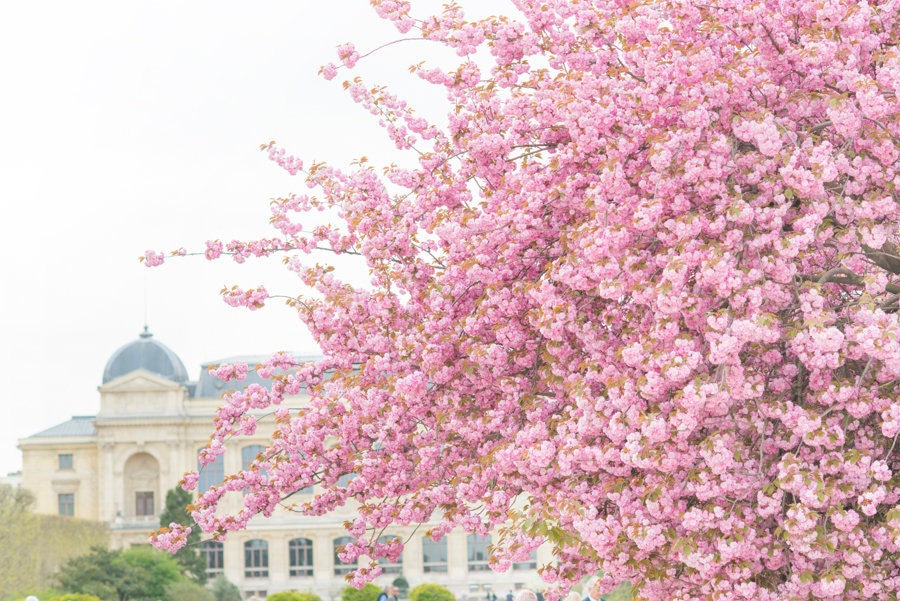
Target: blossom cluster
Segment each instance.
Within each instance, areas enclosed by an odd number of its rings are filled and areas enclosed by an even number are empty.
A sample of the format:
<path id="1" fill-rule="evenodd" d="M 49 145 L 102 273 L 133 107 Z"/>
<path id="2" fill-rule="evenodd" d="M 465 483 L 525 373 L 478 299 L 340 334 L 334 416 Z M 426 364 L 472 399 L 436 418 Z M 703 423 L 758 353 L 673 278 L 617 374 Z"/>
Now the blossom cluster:
<path id="1" fill-rule="evenodd" d="M 201 462 L 213 461 L 233 438 L 255 432 L 258 412 L 275 410 L 272 440 L 253 465 L 200 495 L 192 514 L 203 530 L 217 537 L 245 527 L 254 515 L 270 515 L 298 490 L 317 485 L 313 499 L 292 509 L 318 516 L 355 501 L 360 514 L 346 526 L 355 541 L 342 550 L 346 558 L 395 558 L 402 542 L 377 540 L 385 527 L 430 522 L 436 540 L 454 528 L 496 536 L 491 565 L 503 570 L 541 544 L 551 546 L 556 560 L 541 571 L 555 598 L 584 576 L 602 572 L 604 587 L 630 580 L 636 597 L 651 600 L 895 599 L 900 593 L 900 321 L 900 98 L 900 0 L 693 3 L 686 0 L 514 2 L 510 14 L 470 20 L 456 2 L 435 15 L 417 15 L 411 2 L 372 0 L 378 15 L 465 58 L 452 68 L 417 64 L 410 70 L 446 95 L 446 121 L 430 122 L 385 88 L 351 77 L 344 84 L 352 99 L 374 115 L 397 148 L 410 151 L 411 165 L 377 168 L 362 158 L 348 169 L 304 162 L 269 144 L 270 158 L 291 173 L 302 173 L 311 192 L 271 203 L 276 239 L 208 243 L 207 258 L 230 254 L 238 261 L 280 253 L 305 288 L 290 301 L 325 355 L 319 362 L 298 365 L 280 355 L 258 370 L 274 376 L 270 388 L 254 385 L 226 397 Z M 307 258 L 323 251 L 360 255 L 370 272 L 369 287 L 350 286 L 328 263 Z M 228 303 L 258 309 L 269 296 L 264 287 L 224 289 Z M 366 59 L 349 43 L 337 49 L 342 71 Z M 328 210 L 333 224 L 304 231 L 302 215 Z M 223 497 L 245 493 L 240 512 L 219 511 Z M 304 392 L 309 398 L 301 410 L 288 410 L 282 400 Z M 377 564 L 356 571 L 357 585 L 380 573 Z M 219 366 L 221 377 L 239 376 L 239 367 Z M 147 265 L 162 263 L 162 254 L 147 252 Z M 339 70 L 329 64 L 321 72 L 330 80 Z M 172 534 L 156 542 L 169 547 L 179 538 Z"/>

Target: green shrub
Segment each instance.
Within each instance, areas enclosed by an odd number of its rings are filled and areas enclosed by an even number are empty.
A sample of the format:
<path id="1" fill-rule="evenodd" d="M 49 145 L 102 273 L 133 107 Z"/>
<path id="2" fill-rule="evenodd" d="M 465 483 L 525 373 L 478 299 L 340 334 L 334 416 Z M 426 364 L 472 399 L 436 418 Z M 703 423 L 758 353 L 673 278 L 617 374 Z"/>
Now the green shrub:
<path id="1" fill-rule="evenodd" d="M 282 591 L 284 592 L 273 593 L 266 598 L 266 601 L 322 601 L 321 597 L 312 593 L 303 593 L 295 591 Z"/>
<path id="2" fill-rule="evenodd" d="M 174 601 L 214 601 L 213 593 L 198 582 L 186 580 L 186 581 L 177 582 L 167 585 L 165 589 L 168 598 Z"/>
<path id="3" fill-rule="evenodd" d="M 361 589 L 357 589 L 351 586 L 348 586 L 343 589 L 341 595 L 341 601 L 376 601 L 381 591 L 379 587 L 371 583 L 366 583 Z"/>
<path id="4" fill-rule="evenodd" d="M 214 580 L 211 588 L 215 601 L 241 601 L 242 599 L 239 588 L 228 580 L 224 575 L 219 575 Z"/>
<path id="5" fill-rule="evenodd" d="M 409 593 L 410 601 L 455 601 L 455 597 L 451 591 L 445 587 L 435 584 L 425 583 L 412 588 Z"/>
<path id="6" fill-rule="evenodd" d="M 93 595 L 76 593 L 69 593 L 56 596 L 49 599 L 46 601 L 104 601 L 101 599 Z"/>

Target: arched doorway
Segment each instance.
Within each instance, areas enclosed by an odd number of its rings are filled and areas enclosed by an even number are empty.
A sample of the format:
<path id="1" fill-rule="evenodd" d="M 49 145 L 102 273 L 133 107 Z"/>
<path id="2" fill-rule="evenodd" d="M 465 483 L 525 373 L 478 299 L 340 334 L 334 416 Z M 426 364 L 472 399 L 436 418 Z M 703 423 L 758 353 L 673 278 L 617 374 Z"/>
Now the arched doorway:
<path id="1" fill-rule="evenodd" d="M 158 493 L 159 495 L 159 463 L 153 456 L 147 453 L 137 453 L 129 458 L 125 465 L 124 473 L 125 497 L 125 517 L 150 521 L 154 520 L 160 511 Z"/>

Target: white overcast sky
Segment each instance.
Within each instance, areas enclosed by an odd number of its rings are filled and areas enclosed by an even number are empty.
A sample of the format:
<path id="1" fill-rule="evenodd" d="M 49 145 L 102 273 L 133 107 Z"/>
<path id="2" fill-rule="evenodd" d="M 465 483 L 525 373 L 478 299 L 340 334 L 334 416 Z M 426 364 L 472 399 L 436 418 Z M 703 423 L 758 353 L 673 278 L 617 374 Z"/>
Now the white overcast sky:
<path id="1" fill-rule="evenodd" d="M 366 0 L 237 1 L 233 0 L 166 2 L 33 0 L 0 3 L 0 343 L 4 419 L 0 420 L 0 475 L 22 467 L 16 441 L 77 415 L 94 415 L 99 407 L 98 387 L 106 360 L 118 347 L 135 339 L 146 321 L 154 335 L 182 358 L 192 379 L 198 378 L 201 362 L 242 354 L 264 354 L 280 350 L 314 354 L 318 349 L 295 314 L 279 303 L 257 312 L 228 308 L 217 293 L 224 284 L 266 285 L 271 293 L 299 293 L 299 282 L 275 261 L 238 266 L 192 258 L 170 261 L 163 267 L 148 270 L 137 259 L 145 250 L 202 249 L 206 239 L 245 239 L 276 234 L 267 224 L 269 198 L 306 191 L 301 178 L 292 178 L 259 152 L 259 144 L 272 140 L 301 156 L 343 166 L 362 154 L 381 164 L 396 158 L 373 119 L 340 88 L 347 71 L 328 83 L 316 74 L 320 66 L 335 59 L 335 45 L 353 40 L 361 51 L 403 37 L 376 16 Z M 358 71 L 369 82 L 389 85 L 424 114 L 445 114 L 440 96 L 408 75 L 407 66 L 424 58 L 439 61 L 449 58 L 430 42 L 414 41 L 392 45 L 360 63 Z M 477 12 L 509 10 L 507 2 L 471 0 Z M 440 2 L 425 2 L 421 13 Z"/>

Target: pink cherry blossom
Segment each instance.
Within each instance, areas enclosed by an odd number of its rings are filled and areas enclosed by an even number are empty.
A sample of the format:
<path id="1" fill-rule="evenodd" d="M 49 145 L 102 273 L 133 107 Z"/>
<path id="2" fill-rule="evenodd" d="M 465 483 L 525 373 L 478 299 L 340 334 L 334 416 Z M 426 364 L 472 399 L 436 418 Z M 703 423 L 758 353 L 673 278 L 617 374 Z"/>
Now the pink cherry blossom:
<path id="1" fill-rule="evenodd" d="M 319 516 L 356 501 L 345 558 L 396 559 L 403 542 L 377 540 L 386 527 L 432 522 L 428 535 L 437 540 L 455 528 L 494 537 L 491 566 L 503 570 L 544 543 L 555 558 L 541 573 L 555 599 L 581 579 L 599 572 L 607 590 L 627 580 L 636 599 L 661 600 L 895 599 L 900 593 L 900 397 L 900 250 L 900 49 L 900 1 L 688 2 L 514 1 L 507 14 L 473 19 L 455 2 L 433 15 L 404 0 L 373 0 L 374 11 L 403 35 L 445 46 L 458 64 L 414 64 L 410 72 L 445 95 L 444 118 L 427 119 L 384 86 L 348 77 L 346 93 L 384 127 L 385 137 L 410 160 L 382 166 L 363 158 L 345 169 L 305 161 L 272 142 L 261 147 L 278 167 L 304 178 L 307 192 L 278 199 L 269 208 L 276 238 L 207 242 L 206 258 L 229 256 L 240 264 L 277 255 L 301 282 L 283 296 L 320 345 L 322 360 L 300 364 L 282 353 L 257 366 L 215 366 L 218 377 L 239 379 L 251 368 L 271 381 L 227 394 L 199 462 L 207 465 L 242 437 L 272 430 L 270 443 L 253 464 L 199 496 L 192 516 L 204 531 L 216 537 L 247 527 L 251 517 L 272 515 L 284 499 L 313 484 L 318 492 L 297 511 Z M 329 253 L 357 256 L 369 271 L 366 286 L 351 286 L 329 262 Z M 223 298 L 233 306 L 259 309 L 271 298 L 265 286 L 223 288 Z M 350 42 L 337 48 L 340 69 L 353 70 L 361 53 Z M 381 574 L 378 565 L 358 569 L 351 581 L 357 586 Z M 171 550 L 182 539 L 166 530 L 154 542 Z M 327 213 L 328 225 L 303 226 L 309 212 Z M 299 412 L 282 401 L 302 392 L 310 398 Z M 163 254 L 147 251 L 147 266 L 162 264 Z M 232 497 L 243 503 L 235 513 L 224 511 Z M 330 63 L 320 71 L 329 80 L 339 67 Z"/>

